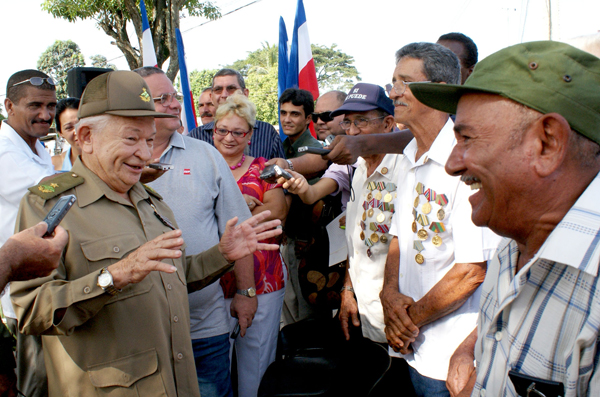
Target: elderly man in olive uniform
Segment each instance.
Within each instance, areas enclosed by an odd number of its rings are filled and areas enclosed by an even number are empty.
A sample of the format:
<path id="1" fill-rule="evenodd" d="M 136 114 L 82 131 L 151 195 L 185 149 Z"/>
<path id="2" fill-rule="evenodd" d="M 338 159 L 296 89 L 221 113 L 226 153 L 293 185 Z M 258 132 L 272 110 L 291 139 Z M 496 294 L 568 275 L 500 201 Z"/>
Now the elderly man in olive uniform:
<path id="1" fill-rule="evenodd" d="M 259 223 L 264 217 L 254 217 L 236 226 L 237 218 L 230 220 L 218 245 L 198 255 L 186 258 L 182 252 L 184 245 L 180 230 L 176 230 L 173 214 L 157 193 L 139 183 L 140 174 L 151 156 L 155 132 L 154 117 L 174 117 L 155 111 L 148 87 L 142 78 L 133 72 L 115 71 L 98 77 L 90 82 L 81 100 L 77 133 L 83 153 L 70 172 L 52 178 L 32 187 L 21 203 L 17 224 L 21 230 L 40 221 L 62 194 L 75 194 L 77 202 L 61 223 L 69 233 L 69 240 L 57 270 L 47 277 L 14 284 L 12 296 L 21 332 L 42 335 L 50 396 L 96 396 L 102 394 L 116 396 L 199 396 L 189 331 L 188 291 L 201 288 L 230 269 L 234 261 L 259 249 L 277 248 L 257 241 L 279 233 L 271 229 L 279 222 Z"/>

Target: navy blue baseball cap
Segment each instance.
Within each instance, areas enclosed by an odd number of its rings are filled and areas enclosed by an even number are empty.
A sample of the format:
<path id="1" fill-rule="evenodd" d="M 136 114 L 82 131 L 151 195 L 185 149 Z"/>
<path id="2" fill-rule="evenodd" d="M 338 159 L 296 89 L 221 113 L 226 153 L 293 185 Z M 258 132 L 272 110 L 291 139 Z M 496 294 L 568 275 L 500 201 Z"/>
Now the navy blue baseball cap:
<path id="1" fill-rule="evenodd" d="M 330 113 L 330 117 L 335 117 L 339 115 L 354 112 L 364 112 L 376 109 L 380 109 L 385 112 L 391 115 L 394 115 L 394 108 L 393 101 L 387 97 L 385 90 L 380 86 L 367 83 L 358 83 L 350 90 L 342 106 Z"/>

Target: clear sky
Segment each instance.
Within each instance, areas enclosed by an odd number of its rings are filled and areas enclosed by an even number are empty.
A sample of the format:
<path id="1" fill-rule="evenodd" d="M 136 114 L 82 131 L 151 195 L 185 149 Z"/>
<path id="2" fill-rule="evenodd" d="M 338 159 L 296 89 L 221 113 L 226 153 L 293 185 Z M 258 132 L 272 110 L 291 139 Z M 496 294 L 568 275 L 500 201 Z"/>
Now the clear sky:
<path id="1" fill-rule="evenodd" d="M 363 81 L 383 85 L 390 81 L 394 65 L 394 52 L 405 44 L 416 41 L 436 41 L 441 34 L 458 31 L 470 36 L 479 47 L 480 59 L 504 47 L 524 41 L 548 39 L 547 0 L 424 0 L 420 1 L 384 0 L 304 0 L 310 38 L 312 43 L 329 46 L 335 43 L 339 49 L 354 57 L 356 66 Z M 16 71 L 28 68 L 36 68 L 38 58 L 54 41 L 71 39 L 79 45 L 88 63 L 90 55 L 103 54 L 120 69 L 129 69 L 117 46 L 109 44 L 112 40 L 90 20 L 73 23 L 54 18 L 41 9 L 42 0 L 0 0 L 0 25 L 3 31 L 2 58 L 0 65 L 0 98 L 3 102 L 7 78 Z M 197 18 L 186 18 L 180 23 L 187 54 L 188 70 L 214 68 L 231 63 L 246 56 L 247 52 L 260 48 L 262 41 L 277 45 L 279 15 L 283 16 L 291 39 L 297 0 L 262 0 L 218 20 L 198 27 L 204 20 Z M 600 29 L 600 0 L 551 0 L 553 17 L 553 39 L 562 40 L 586 34 L 597 33 Z M 253 0 L 216 0 L 223 13 L 247 4 Z M 136 38 L 132 27 L 130 37 Z"/>

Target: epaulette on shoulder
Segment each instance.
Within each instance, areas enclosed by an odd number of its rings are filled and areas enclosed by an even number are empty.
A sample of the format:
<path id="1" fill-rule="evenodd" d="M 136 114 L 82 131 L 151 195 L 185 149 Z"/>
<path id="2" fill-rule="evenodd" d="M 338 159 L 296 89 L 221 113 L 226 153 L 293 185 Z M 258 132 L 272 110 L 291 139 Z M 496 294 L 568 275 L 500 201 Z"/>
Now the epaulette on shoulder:
<path id="1" fill-rule="evenodd" d="M 84 183 L 85 182 L 84 178 L 73 172 L 65 172 L 42 179 L 39 184 L 29 188 L 29 191 L 45 200 L 48 200 L 59 195 L 68 190 Z"/>
<path id="2" fill-rule="evenodd" d="M 152 188 L 146 185 L 147 184 L 142 184 L 146 191 L 150 194 L 156 197 L 161 200 L 163 200 L 163 197 Z"/>

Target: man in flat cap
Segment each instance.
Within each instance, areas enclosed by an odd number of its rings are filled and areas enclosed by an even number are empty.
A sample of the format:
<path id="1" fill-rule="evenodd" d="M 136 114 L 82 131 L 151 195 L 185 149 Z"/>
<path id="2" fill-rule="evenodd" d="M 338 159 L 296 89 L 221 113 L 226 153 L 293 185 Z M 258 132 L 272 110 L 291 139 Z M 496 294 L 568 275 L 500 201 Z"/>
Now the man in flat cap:
<path id="1" fill-rule="evenodd" d="M 185 257 L 183 240 L 174 220 L 173 214 L 157 193 L 138 182 L 147 161 L 151 159 L 155 129 L 154 118 L 177 116 L 156 112 L 149 89 L 142 77 L 130 71 L 115 71 L 100 76 L 88 83 L 79 108 L 77 134 L 83 152 L 71 170 L 31 188 L 22 201 L 16 227 L 23 229 L 39 222 L 63 194 L 74 194 L 78 199 L 61 224 L 69 233 L 69 239 L 58 268 L 47 277 L 13 284 L 11 296 L 19 322 L 19 330 L 24 333 L 42 335 L 50 396 L 199 396 L 190 336 L 187 293 L 206 285 L 230 269 L 235 261 L 259 249 L 272 249 L 278 246 L 260 245 L 257 241 L 279 233 L 270 229 L 279 221 L 260 223 L 265 215 L 251 218 L 236 227 L 236 217 L 229 221 L 219 244 L 198 255 Z"/>
<path id="2" fill-rule="evenodd" d="M 506 237 L 498 248 L 498 256 L 490 263 L 482 289 L 478 327 L 455 352 L 449 369 L 448 386 L 454 395 L 491 396 L 600 396 L 600 372 L 597 367 L 600 354 L 598 343 L 600 324 L 600 288 L 598 276 L 600 257 L 600 214 L 598 201 L 600 183 L 600 59 L 566 44 L 545 41 L 519 44 L 499 51 L 480 62 L 464 85 L 418 84 L 410 85 L 415 97 L 428 106 L 456 115 L 455 134 L 457 143 L 446 164 L 447 173 L 455 175 L 477 192 L 470 197 L 473 222 Z"/>

